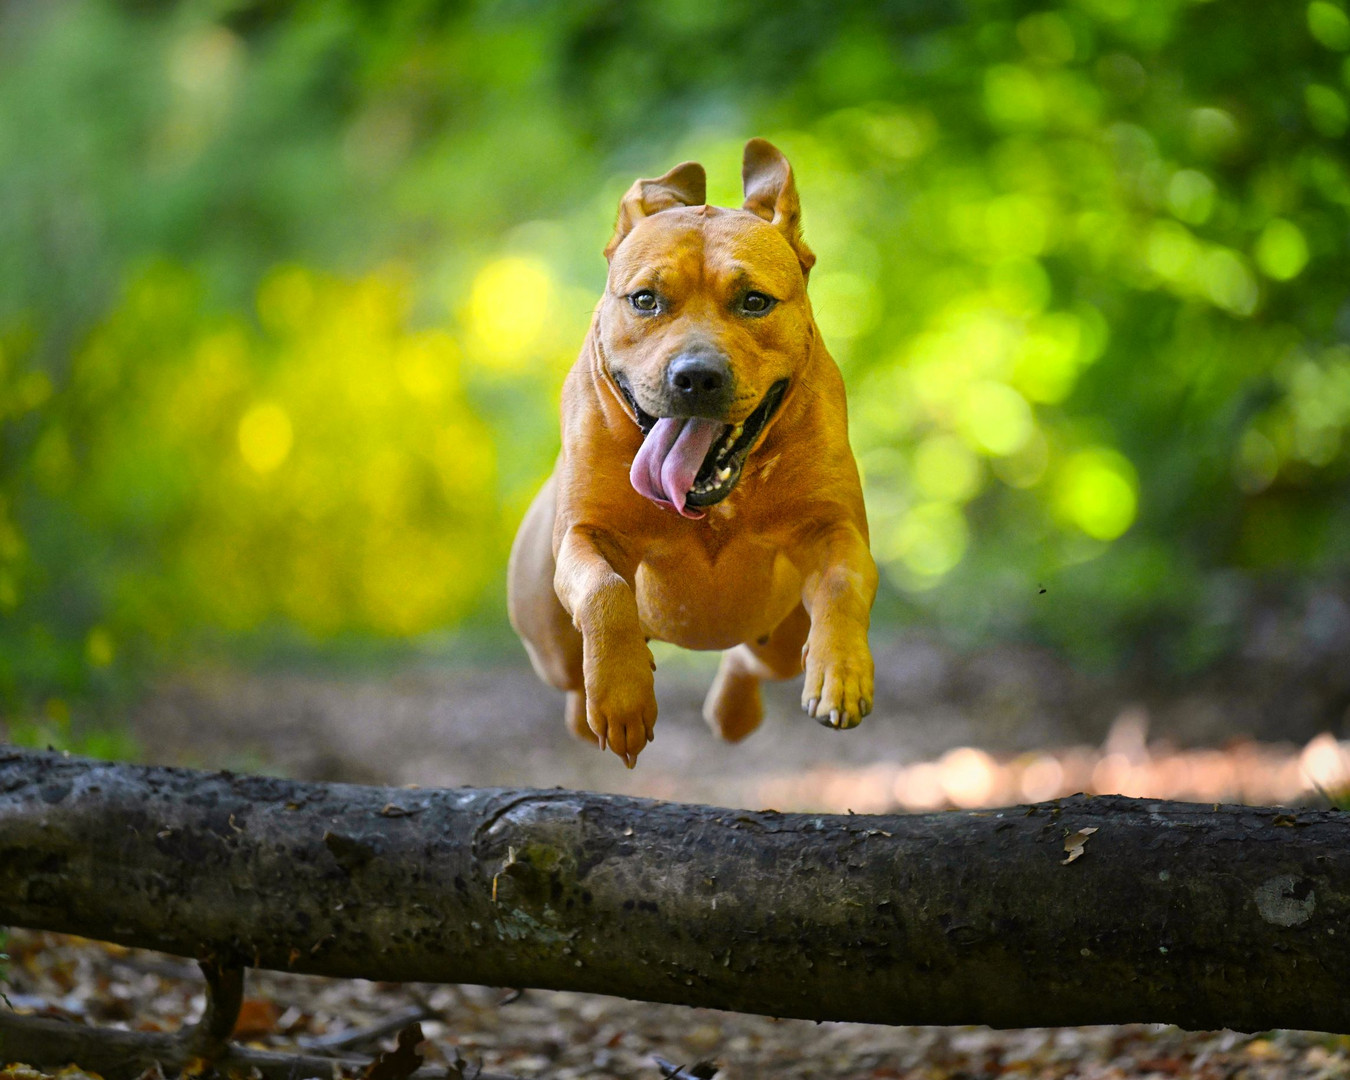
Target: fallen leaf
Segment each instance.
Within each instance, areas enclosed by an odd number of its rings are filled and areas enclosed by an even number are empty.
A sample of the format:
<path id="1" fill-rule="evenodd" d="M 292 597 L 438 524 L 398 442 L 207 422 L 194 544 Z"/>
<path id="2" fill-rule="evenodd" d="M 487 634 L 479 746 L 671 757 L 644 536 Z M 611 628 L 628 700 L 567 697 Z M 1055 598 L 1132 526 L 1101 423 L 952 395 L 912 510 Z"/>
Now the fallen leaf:
<path id="1" fill-rule="evenodd" d="M 272 1033 L 276 1028 L 281 1011 L 280 1007 L 270 1000 L 259 998 L 247 998 L 242 1001 L 233 1032 L 235 1039 L 253 1039 Z"/>
<path id="2" fill-rule="evenodd" d="M 423 1057 L 416 1052 L 416 1047 L 424 1041 L 420 1023 L 414 1022 L 398 1032 L 396 1050 L 381 1053 L 362 1074 L 362 1080 L 407 1080 L 423 1063 Z"/>
<path id="3" fill-rule="evenodd" d="M 1098 831 L 1098 827 L 1085 827 L 1067 837 L 1064 842 L 1064 849 L 1067 854 L 1066 858 L 1062 860 L 1061 865 L 1067 865 L 1081 856 L 1084 852 L 1084 846 L 1088 838 L 1093 834 Z"/>

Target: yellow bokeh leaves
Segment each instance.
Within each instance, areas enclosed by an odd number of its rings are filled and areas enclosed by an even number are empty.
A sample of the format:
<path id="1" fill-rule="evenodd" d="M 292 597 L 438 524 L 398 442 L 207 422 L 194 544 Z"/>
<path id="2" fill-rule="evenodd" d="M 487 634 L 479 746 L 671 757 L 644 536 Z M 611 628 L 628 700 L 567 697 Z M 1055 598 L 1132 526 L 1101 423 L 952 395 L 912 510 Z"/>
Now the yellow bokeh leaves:
<path id="1" fill-rule="evenodd" d="M 458 621 L 475 602 L 505 553 L 507 539 L 498 506 L 495 439 L 465 397 L 459 343 L 447 329 L 410 327 L 411 282 L 396 266 L 354 280 L 329 277 L 295 265 L 268 274 L 257 291 L 258 330 L 203 315 L 183 272 L 136 285 L 77 363 L 93 393 L 134 397 L 125 411 L 106 406 L 103 422 L 122 426 L 90 432 L 92 481 L 83 490 L 124 499 L 130 476 L 177 525 L 166 573 L 175 583 L 175 602 L 190 612 L 189 621 L 243 631 L 280 618 L 318 635 L 357 631 L 414 636 Z M 96 667 L 110 654 L 112 637 L 94 635 L 86 645 L 87 660 Z M 145 320 L 153 318 L 157 336 L 147 333 Z"/>
<path id="2" fill-rule="evenodd" d="M 281 406 L 273 402 L 263 402 L 253 406 L 245 413 L 238 426 L 238 443 L 240 452 L 247 465 L 257 473 L 264 474 L 274 471 L 289 455 L 293 442 L 293 429 L 289 416 Z"/>
<path id="3" fill-rule="evenodd" d="M 519 370 L 533 358 L 554 316 L 556 286 L 547 268 L 537 260 L 510 256 L 487 264 L 474 278 L 469 295 L 466 317 L 475 356 L 490 366 L 507 371 Z"/>

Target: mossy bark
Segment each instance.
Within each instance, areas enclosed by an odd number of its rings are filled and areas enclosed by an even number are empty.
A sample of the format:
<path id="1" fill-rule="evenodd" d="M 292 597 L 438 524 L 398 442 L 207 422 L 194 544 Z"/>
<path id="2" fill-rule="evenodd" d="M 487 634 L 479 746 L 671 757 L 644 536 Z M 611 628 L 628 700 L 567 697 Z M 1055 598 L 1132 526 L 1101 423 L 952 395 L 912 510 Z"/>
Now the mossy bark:
<path id="1" fill-rule="evenodd" d="M 1192 1028 L 1350 1030 L 1350 819 L 1337 811 L 1296 811 L 1084 796 L 1003 810 L 894 816 L 846 816 L 749 812 L 558 790 L 403 790 L 90 762 L 54 754 L 0 751 L 0 923 L 54 930 L 228 963 L 337 976 L 579 990 L 788 1017 L 904 1024 L 985 1024 L 1002 1027 L 1158 1021 Z"/>

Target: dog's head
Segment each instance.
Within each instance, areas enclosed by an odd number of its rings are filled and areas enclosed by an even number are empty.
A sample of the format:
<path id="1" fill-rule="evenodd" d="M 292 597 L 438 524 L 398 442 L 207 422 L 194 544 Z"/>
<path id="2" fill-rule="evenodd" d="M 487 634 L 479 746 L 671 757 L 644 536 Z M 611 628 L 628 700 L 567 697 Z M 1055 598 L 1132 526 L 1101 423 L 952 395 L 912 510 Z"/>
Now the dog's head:
<path id="1" fill-rule="evenodd" d="M 636 491 L 689 517 L 703 517 L 703 509 L 726 498 L 737 484 L 744 465 L 812 351 L 814 328 L 805 284 L 815 257 L 800 237 L 800 207 L 791 169 L 781 151 L 757 138 L 745 147 L 743 170 L 745 201 L 740 210 L 705 206 L 705 173 L 696 162 L 679 165 L 658 179 L 637 181 L 621 201 L 615 234 L 605 251 L 610 267 L 607 288 L 598 313 L 597 344 L 604 377 L 644 436 L 630 475 Z"/>

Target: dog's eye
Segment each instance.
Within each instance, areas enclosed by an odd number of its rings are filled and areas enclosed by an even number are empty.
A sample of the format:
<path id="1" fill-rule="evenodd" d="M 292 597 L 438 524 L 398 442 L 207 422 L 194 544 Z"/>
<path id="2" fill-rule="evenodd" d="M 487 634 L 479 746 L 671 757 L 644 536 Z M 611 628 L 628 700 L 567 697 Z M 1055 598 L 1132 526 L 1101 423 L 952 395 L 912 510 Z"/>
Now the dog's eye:
<path id="1" fill-rule="evenodd" d="M 748 292 L 742 300 L 741 309 L 744 313 L 753 315 L 766 314 L 777 302 L 771 297 L 765 294 L 757 292 Z"/>
<path id="2" fill-rule="evenodd" d="M 657 311 L 659 307 L 658 299 L 652 290 L 641 290 L 629 296 L 630 303 L 638 312 L 649 313 Z"/>

